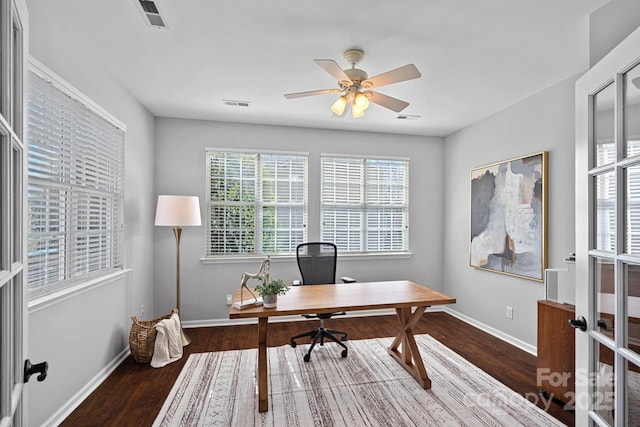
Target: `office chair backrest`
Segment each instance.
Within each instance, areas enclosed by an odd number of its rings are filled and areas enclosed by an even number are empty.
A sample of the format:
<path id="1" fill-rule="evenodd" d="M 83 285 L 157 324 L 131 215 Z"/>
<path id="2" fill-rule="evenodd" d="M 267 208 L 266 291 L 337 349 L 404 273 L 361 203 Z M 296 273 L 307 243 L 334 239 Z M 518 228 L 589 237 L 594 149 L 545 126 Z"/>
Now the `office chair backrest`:
<path id="1" fill-rule="evenodd" d="M 333 243 L 319 242 L 311 242 L 298 245 L 296 250 L 297 260 L 302 279 L 303 285 L 318 284 L 331 284 L 335 283 L 337 248 Z"/>

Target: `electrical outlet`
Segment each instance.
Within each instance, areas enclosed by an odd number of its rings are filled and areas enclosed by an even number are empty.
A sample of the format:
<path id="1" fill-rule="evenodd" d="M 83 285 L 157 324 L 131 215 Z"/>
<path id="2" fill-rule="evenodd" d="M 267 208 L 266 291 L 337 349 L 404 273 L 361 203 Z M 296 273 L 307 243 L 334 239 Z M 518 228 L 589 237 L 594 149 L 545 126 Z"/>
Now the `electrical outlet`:
<path id="1" fill-rule="evenodd" d="M 506 306 L 506 317 L 510 319 L 513 319 L 513 308 L 510 306 Z"/>
<path id="2" fill-rule="evenodd" d="M 232 304 L 233 297 L 232 294 L 227 294 L 226 297 L 226 305 L 229 306 Z"/>
<path id="3" fill-rule="evenodd" d="M 141 304 L 140 307 L 140 318 L 143 319 L 144 319 L 144 313 L 145 315 L 144 307 L 145 309 L 144 304 Z"/>

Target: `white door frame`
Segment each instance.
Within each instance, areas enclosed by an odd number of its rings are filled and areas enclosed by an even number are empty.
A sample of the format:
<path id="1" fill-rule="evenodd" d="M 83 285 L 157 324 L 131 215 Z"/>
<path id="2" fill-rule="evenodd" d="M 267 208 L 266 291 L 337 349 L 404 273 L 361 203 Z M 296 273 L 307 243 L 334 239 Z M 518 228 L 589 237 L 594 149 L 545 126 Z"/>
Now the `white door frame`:
<path id="1" fill-rule="evenodd" d="M 595 295 L 595 287 L 593 257 L 594 240 L 595 204 L 593 183 L 588 171 L 592 169 L 592 152 L 593 140 L 591 120 L 593 115 L 591 97 L 609 82 L 620 86 L 621 72 L 640 60 L 640 28 L 638 28 L 576 82 L 575 103 L 576 112 L 575 133 L 576 175 L 576 317 L 583 316 L 587 324 L 586 332 L 576 331 L 576 368 L 575 425 L 580 426 L 593 425 L 595 417 L 591 403 L 596 396 L 595 384 L 596 378 L 589 374 L 594 363 L 598 342 L 597 313 L 597 299 Z M 618 237 L 615 252 L 606 256 L 614 262 L 617 278 L 615 313 L 616 342 L 620 342 L 620 338 L 626 328 L 623 317 L 618 314 L 626 312 L 626 298 L 621 289 L 620 266 L 625 259 L 620 243 L 622 239 Z M 624 233 L 622 196 L 617 189 L 616 215 L 617 221 L 616 232 L 619 237 Z M 615 414 L 626 414 L 626 399 L 615 398 Z M 615 125 L 615 139 L 618 144 L 624 133 L 621 126 L 622 120 L 618 118 Z M 616 384 L 620 384 L 624 373 L 622 369 L 616 369 Z M 615 416 L 615 426 L 623 426 L 625 422 L 624 416 Z M 616 96 L 617 118 L 622 104 L 621 97 Z M 620 361 L 624 352 L 616 349 L 616 360 Z M 624 396 L 620 387 L 616 386 L 617 396 Z M 621 174 L 616 171 L 616 180 L 621 179 Z M 621 90 L 616 87 L 616 94 L 622 94 Z"/>
<path id="2" fill-rule="evenodd" d="M 3 185 L 0 189 L 0 283 L 0 427 L 27 424 L 27 413 L 24 401 L 24 356 L 26 352 L 27 332 L 26 275 L 26 217 L 27 164 L 26 127 L 26 73 L 28 41 L 28 14 L 25 0 L 0 0 L 0 91 L 2 95 L 0 102 L 0 181 Z"/>

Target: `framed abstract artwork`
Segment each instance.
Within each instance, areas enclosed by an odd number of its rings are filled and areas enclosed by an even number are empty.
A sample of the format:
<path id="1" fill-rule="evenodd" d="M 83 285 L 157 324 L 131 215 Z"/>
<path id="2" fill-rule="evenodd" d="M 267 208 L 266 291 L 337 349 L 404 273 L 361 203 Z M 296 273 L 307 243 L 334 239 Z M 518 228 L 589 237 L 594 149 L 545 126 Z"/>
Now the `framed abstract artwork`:
<path id="1" fill-rule="evenodd" d="M 547 211 L 547 172 L 548 152 L 541 152 L 471 169 L 471 224 L 470 265 L 475 268 L 511 275 L 542 282 L 547 264 L 547 238 L 546 233 Z"/>

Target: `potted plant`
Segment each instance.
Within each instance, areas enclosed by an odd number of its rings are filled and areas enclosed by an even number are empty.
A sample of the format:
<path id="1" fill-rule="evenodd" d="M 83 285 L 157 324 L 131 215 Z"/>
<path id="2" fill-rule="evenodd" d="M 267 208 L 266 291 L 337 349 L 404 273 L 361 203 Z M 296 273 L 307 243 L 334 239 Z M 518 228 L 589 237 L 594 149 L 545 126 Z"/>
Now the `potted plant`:
<path id="1" fill-rule="evenodd" d="M 255 287 L 255 291 L 263 298 L 263 306 L 266 308 L 272 308 L 276 307 L 278 295 L 284 295 L 290 288 L 284 284 L 283 280 L 279 279 L 272 279 L 268 277 L 260 277 L 259 279 L 261 283 Z"/>

